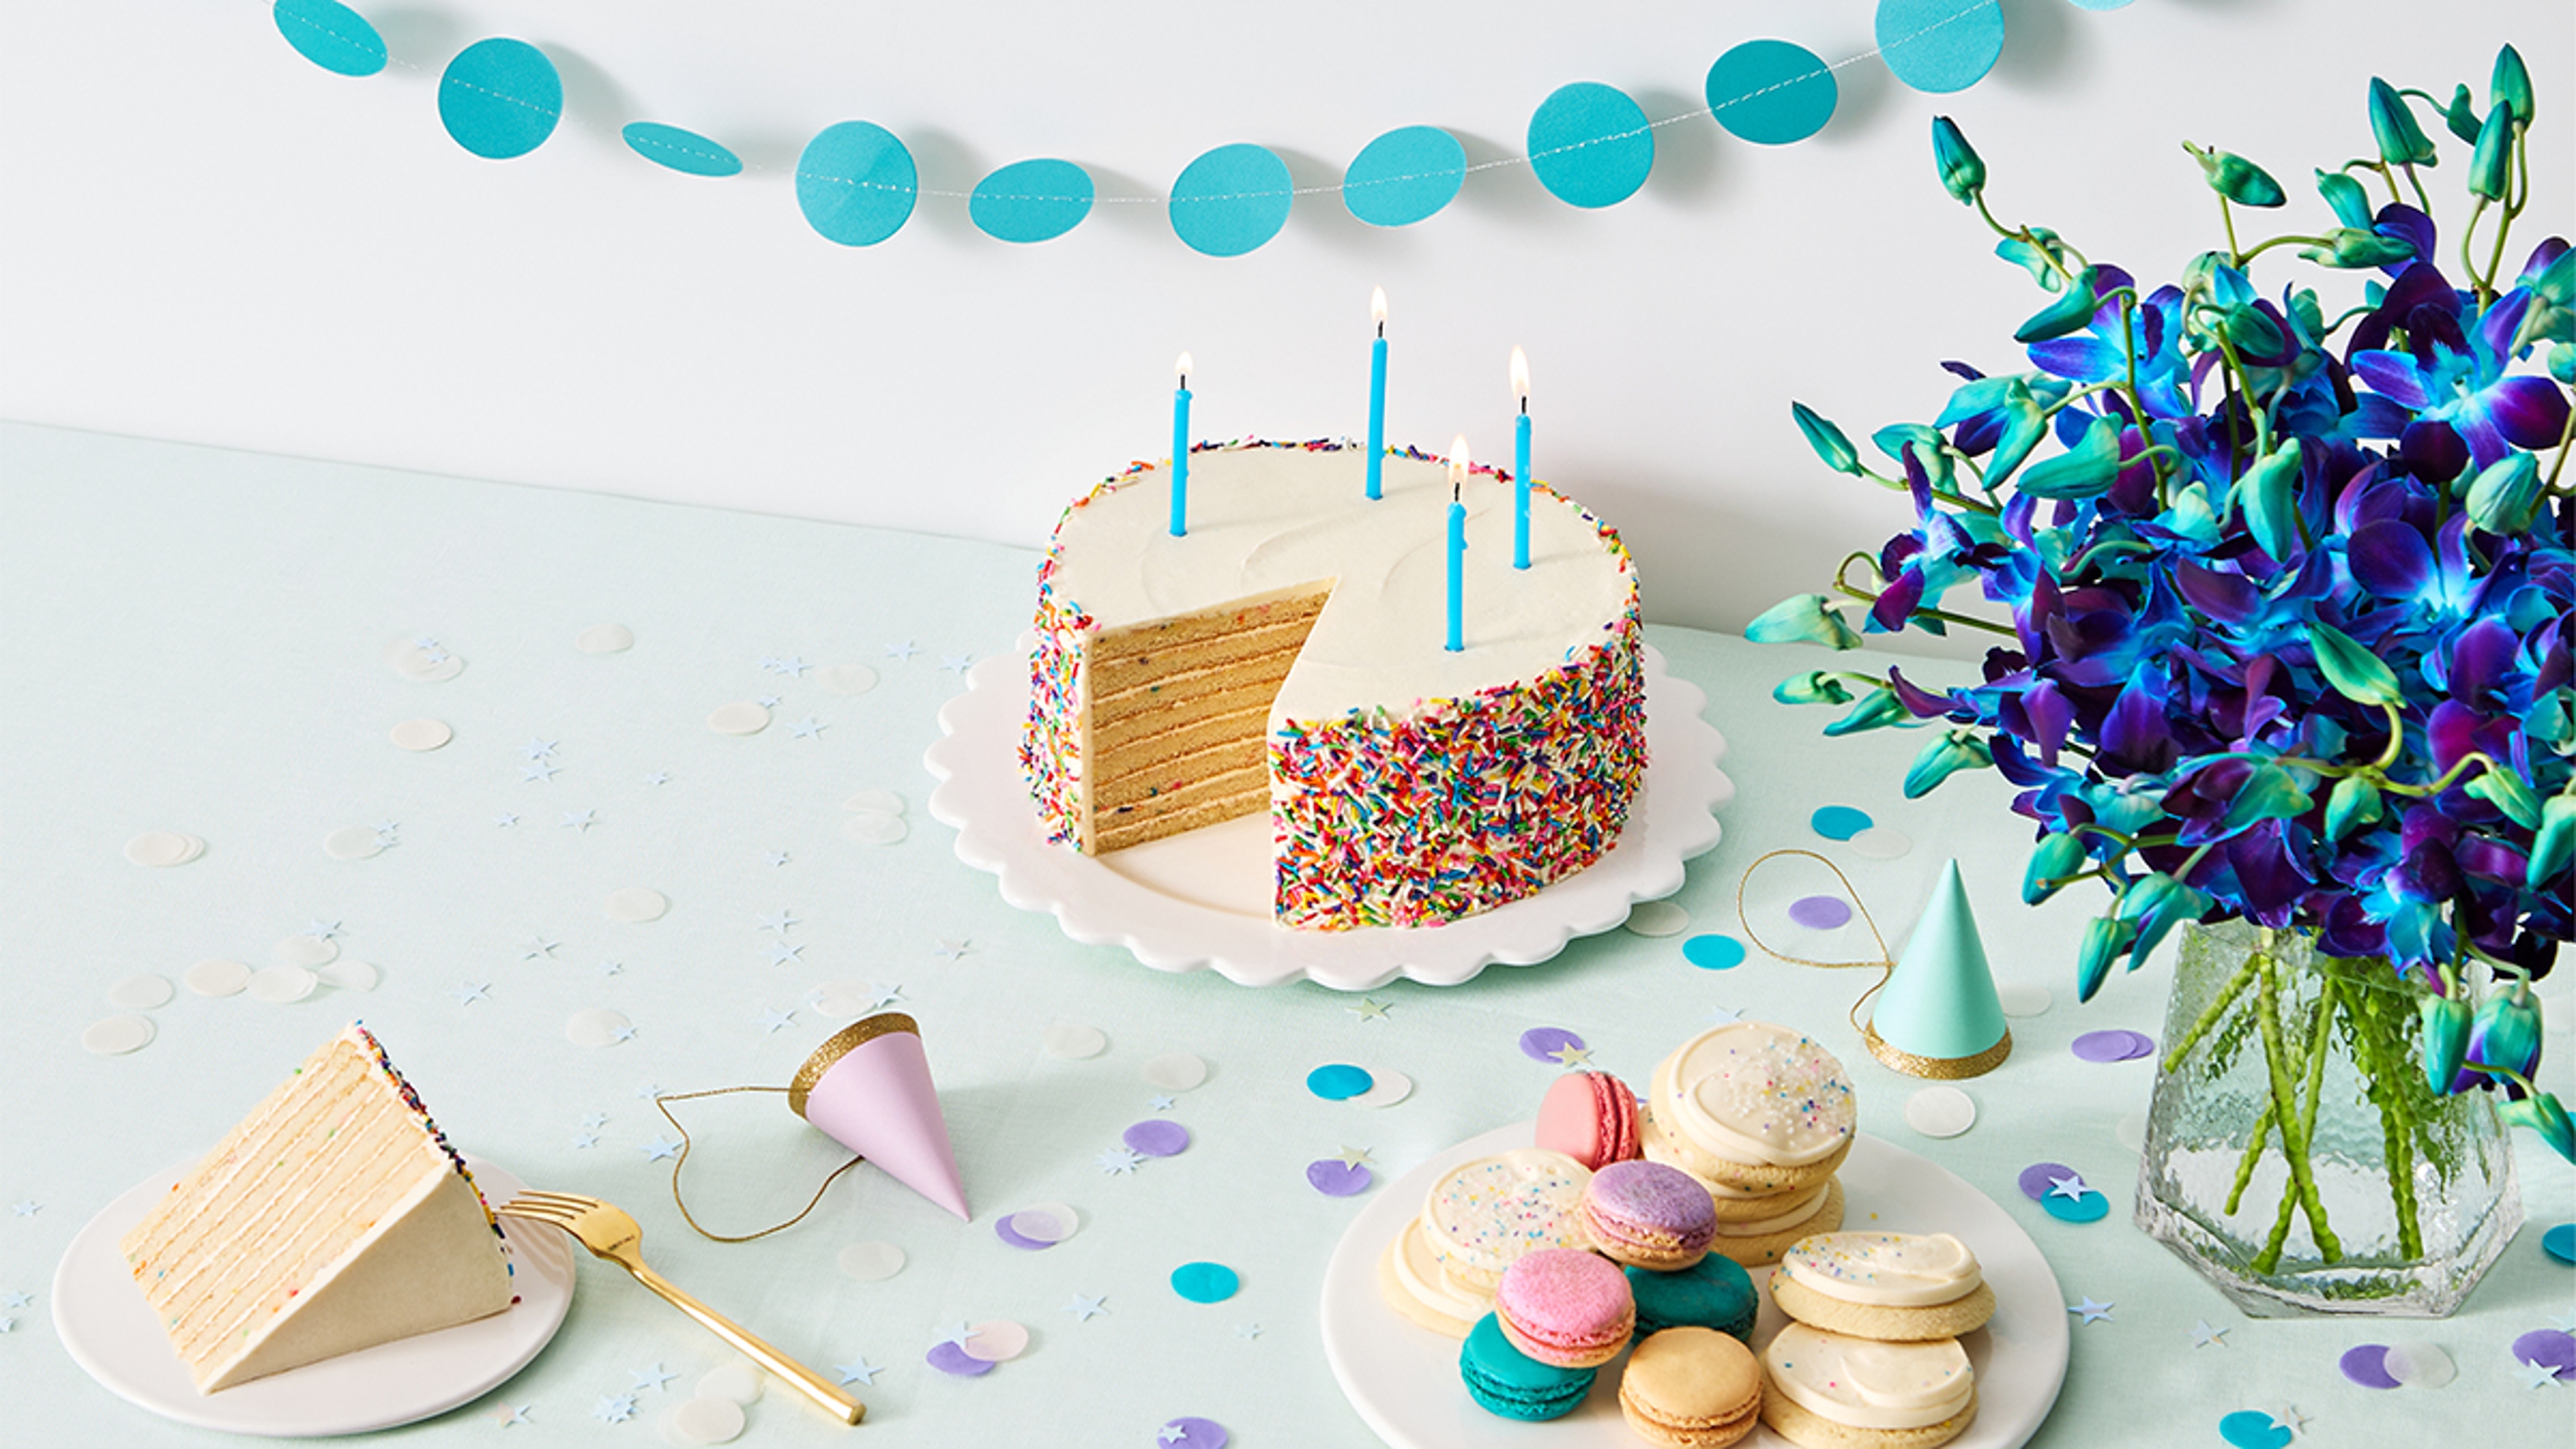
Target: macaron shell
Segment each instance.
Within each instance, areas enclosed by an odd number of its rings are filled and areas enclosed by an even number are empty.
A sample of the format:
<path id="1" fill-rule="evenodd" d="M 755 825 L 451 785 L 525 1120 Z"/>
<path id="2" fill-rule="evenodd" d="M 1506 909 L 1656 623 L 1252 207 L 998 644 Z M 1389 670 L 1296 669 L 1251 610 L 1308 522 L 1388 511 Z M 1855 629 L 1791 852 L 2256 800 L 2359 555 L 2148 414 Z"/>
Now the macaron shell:
<path id="1" fill-rule="evenodd" d="M 1874 1429 L 1845 1425 L 1823 1418 L 1794 1401 L 1772 1384 L 1765 1374 L 1760 1421 L 1801 1449 L 1932 1449 L 1957 1437 L 1971 1424 L 1979 1407 L 1973 1391 L 1966 1409 L 1936 1424 L 1910 1429 Z"/>
<path id="2" fill-rule="evenodd" d="M 1474 1325 L 1461 1348 L 1459 1372 L 1472 1400 L 1493 1414 L 1510 1419 L 1541 1421 L 1562 1417 L 1581 1404 L 1597 1378 L 1597 1370 L 1562 1368 L 1541 1363 L 1520 1352 L 1504 1335 L 1495 1314 L 1487 1314 Z"/>
<path id="3" fill-rule="evenodd" d="M 1594 1368 L 1615 1358 L 1629 1343 L 1636 1317 L 1627 1277 L 1620 1268 L 1588 1252 L 1566 1249 L 1534 1251 L 1517 1261 L 1503 1274 L 1494 1304 L 1500 1330 L 1515 1347 L 1538 1362 L 1566 1368 Z"/>
<path id="4" fill-rule="evenodd" d="M 1782 1255 L 1798 1241 L 1812 1234 L 1836 1231 L 1841 1227 L 1845 1212 L 1845 1199 L 1841 1184 L 1837 1180 L 1830 1183 L 1815 1215 L 1806 1222 L 1758 1236 L 1728 1236 L 1722 1233 L 1713 1239 L 1710 1250 L 1748 1268 L 1775 1265 Z"/>
<path id="5" fill-rule="evenodd" d="M 1594 1247 L 1613 1262 L 1663 1271 L 1685 1269 L 1705 1257 L 1715 1229 L 1715 1208 L 1705 1186 L 1685 1172 L 1667 1165 L 1640 1161 L 1609 1164 L 1595 1174 L 1582 1199 L 1581 1224 Z"/>
<path id="6" fill-rule="evenodd" d="M 1721 1449 L 1746 1437 L 1758 1420 L 1765 1386 L 1760 1363 L 1739 1339 L 1706 1328 L 1688 1327 L 1667 1330 L 1639 1343 L 1630 1356 L 1620 1382 L 1619 1403 L 1630 1428 L 1647 1442 L 1677 1449 Z"/>
<path id="7" fill-rule="evenodd" d="M 1792 1319 L 1829 1331 L 1885 1342 L 1915 1342 L 1957 1337 L 1982 1327 L 1995 1312 L 1996 1299 L 1991 1286 L 1981 1282 L 1970 1293 L 1949 1303 L 1911 1307 L 1876 1306 L 1851 1303 L 1811 1289 L 1783 1272 L 1775 1275 L 1770 1287 L 1774 1302 Z"/>
<path id="8" fill-rule="evenodd" d="M 1710 1256 L 1690 1269 L 1669 1273 L 1633 1268 L 1627 1272 L 1637 1312 L 1637 1334 L 1645 1338 L 1667 1329 L 1689 1326 L 1710 1328 L 1749 1342 L 1760 1312 L 1760 1299 L 1747 1271 L 1727 1258 Z"/>

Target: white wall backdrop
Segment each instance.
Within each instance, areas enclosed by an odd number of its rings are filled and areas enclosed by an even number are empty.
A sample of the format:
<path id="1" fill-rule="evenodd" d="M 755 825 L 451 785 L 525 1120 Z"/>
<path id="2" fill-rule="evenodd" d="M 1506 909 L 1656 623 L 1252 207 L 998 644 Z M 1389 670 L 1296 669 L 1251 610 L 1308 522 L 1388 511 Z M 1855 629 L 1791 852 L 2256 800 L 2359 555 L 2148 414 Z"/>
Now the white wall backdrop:
<path id="1" fill-rule="evenodd" d="M 1705 118 L 1660 129 L 1654 174 L 1638 196 L 1600 212 L 1558 204 L 1523 166 L 1476 172 L 1447 212 L 1398 232 L 1362 226 L 1331 196 L 1302 197 L 1278 240 L 1227 261 L 1184 249 L 1155 205 L 1105 205 L 1060 241 L 1016 248 L 974 231 L 961 200 L 932 198 L 884 245 L 850 250 L 816 236 L 793 202 L 795 156 L 821 126 L 865 118 L 904 138 L 928 188 L 962 191 L 1001 163 L 1048 155 L 1083 163 L 1106 195 L 1157 195 L 1206 148 L 1253 140 L 1286 156 L 1300 185 L 1328 185 L 1373 136 L 1420 122 L 1459 134 L 1473 163 L 1519 154 L 1530 111 L 1565 81 L 1618 85 L 1658 118 L 1699 108 L 1708 65 L 1738 41 L 1777 36 L 1838 62 L 1872 47 L 1871 0 L 1481 0 L 1477 3 L 807 0 L 357 0 L 389 41 L 395 67 L 366 80 L 326 74 L 283 43 L 262 0 L 15 2 L 0 23 L 0 417 L 1037 545 L 1076 490 L 1167 445 L 1171 363 L 1192 349 L 1200 436 L 1315 437 L 1363 430 L 1369 288 L 1393 298 L 1390 439 L 1507 449 L 1507 349 L 1525 345 L 1534 369 L 1539 471 L 1620 524 L 1640 555 L 1653 619 L 1729 629 L 1900 525 L 1903 502 L 1820 470 L 1787 418 L 1796 396 L 1853 429 L 1933 414 L 1949 387 L 1940 359 L 2015 366 L 2010 327 L 2043 300 L 1933 177 L 1928 118 L 1953 114 L 1989 162 L 1997 213 L 2056 226 L 2093 255 L 2162 279 L 2217 238 L 2216 207 L 2179 140 L 2232 148 L 2269 167 L 2292 193 L 2291 221 L 2322 226 L 2308 169 L 2371 151 L 2362 98 L 2371 74 L 2443 94 L 2464 79 L 2480 93 L 2499 42 L 2518 44 L 2539 89 L 2535 206 L 2517 246 L 2576 229 L 2576 6 L 2553 0 L 2146 0 L 2101 13 L 2056 0 L 2003 0 L 2009 35 L 1994 74 L 1961 94 L 1919 95 L 1871 60 L 1840 70 L 1841 107 L 1821 136 L 1781 149 L 1742 144 Z M 496 34 L 542 46 L 566 80 L 565 122 L 539 151 L 504 163 L 469 156 L 438 125 L 436 76 L 463 45 Z M 628 153 L 617 128 L 639 118 L 690 127 L 733 147 L 752 170 L 720 181 L 667 173 Z M 2433 179 L 2455 199 L 2464 148 Z"/>

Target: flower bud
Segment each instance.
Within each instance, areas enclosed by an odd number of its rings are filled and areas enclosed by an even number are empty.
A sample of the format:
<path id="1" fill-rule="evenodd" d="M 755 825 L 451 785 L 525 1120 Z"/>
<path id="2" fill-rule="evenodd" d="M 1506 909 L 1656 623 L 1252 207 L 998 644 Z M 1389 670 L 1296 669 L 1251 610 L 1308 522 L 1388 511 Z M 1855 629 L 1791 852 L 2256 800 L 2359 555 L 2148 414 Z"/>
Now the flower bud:
<path id="1" fill-rule="evenodd" d="M 1808 642 L 1843 650 L 1861 647 L 1860 636 L 1842 621 L 1838 612 L 1828 607 L 1826 596 L 1811 594 L 1786 599 L 1760 615 L 1746 627 L 1745 638 L 1756 643 Z"/>
<path id="2" fill-rule="evenodd" d="M 2233 153 L 2215 149 L 2204 150 L 2184 144 L 2200 165 L 2208 184 L 2228 200 L 2251 207 L 2274 208 L 2285 204 L 2286 194 L 2275 179 L 2255 164 Z"/>
<path id="3" fill-rule="evenodd" d="M 2369 90 L 2369 119 L 2381 161 L 2389 166 L 2437 164 L 2437 152 L 2416 121 L 2402 96 L 2384 80 L 2374 77 Z"/>
<path id="4" fill-rule="evenodd" d="M 1971 203 L 1981 192 L 1986 180 L 1986 170 L 1982 161 L 1953 121 L 1945 116 L 1936 116 L 1933 121 L 1933 140 L 1937 167 L 1943 187 L 1952 197 L 1963 204 Z"/>
<path id="5" fill-rule="evenodd" d="M 2450 102 L 2443 112 L 2446 128 L 2461 141 L 2471 143 L 2476 141 L 2482 122 L 2474 107 L 2470 90 L 2465 84 L 2457 84 Z"/>
<path id="6" fill-rule="evenodd" d="M 1973 730 L 1953 729 L 1927 743 L 1909 769 L 1903 783 L 1904 798 L 1915 799 L 1927 794 L 1950 775 L 1962 769 L 1991 767 L 1992 763 L 1991 749 Z"/>
<path id="7" fill-rule="evenodd" d="M 1817 414 L 1802 403 L 1792 400 L 1793 418 L 1811 448 L 1827 466 L 1837 472 L 1856 475 L 1860 472 L 1855 449 L 1846 436 L 1835 424 Z"/>
<path id="8" fill-rule="evenodd" d="M 2497 109 L 2510 108 L 2516 121 L 2527 128 L 2531 125 L 2535 114 L 2533 93 L 2529 76 L 2523 61 L 2514 47 L 2508 43 L 2500 49 L 2491 74 L 2490 93 L 2492 102 Z"/>
<path id="9" fill-rule="evenodd" d="M 2542 1049 L 2542 1007 L 2525 982 L 2517 981 L 2510 987 L 2490 995 L 2476 1010 L 2466 1048 L 2465 1062 L 2451 1084 L 2454 1093 L 2479 1085 L 2485 1074 L 2475 1069 L 2479 1066 L 2503 1069 L 2529 1080 L 2536 1072 Z M 2511 1088 L 2517 1096 L 2522 1090 L 2518 1085 Z"/>
<path id="10" fill-rule="evenodd" d="M 2508 1103 L 2499 1109 L 2499 1114 L 2508 1124 L 2529 1128 L 2564 1159 L 2576 1163 L 2576 1126 L 2553 1094 L 2539 1093 L 2525 1099 Z"/>
<path id="11" fill-rule="evenodd" d="M 2422 1026 L 2421 1060 L 2427 1085 L 2438 1095 L 2451 1093 L 2465 1058 L 2472 1021 L 2472 1010 L 2465 1001 L 2450 997 L 2425 997 L 2418 1008 Z"/>
<path id="12" fill-rule="evenodd" d="M 1818 670 L 1785 680 L 1773 690 L 1773 699 L 1782 704 L 1847 704 L 1853 697 L 1840 680 L 1829 672 Z"/>
<path id="13" fill-rule="evenodd" d="M 2332 209 L 2343 227 L 2365 231 L 2372 227 L 2375 217 L 2363 185 L 2341 172 L 2327 172 L 2320 169 L 2315 172 L 2317 189 Z"/>
<path id="14" fill-rule="evenodd" d="M 2022 899 L 2029 905 L 2038 905 L 2055 894 L 2066 879 L 2083 867 L 2087 859 L 2080 837 L 2067 833 L 2050 833 L 2042 838 L 2030 857 L 2021 886 Z"/>
<path id="15" fill-rule="evenodd" d="M 1912 724 L 1913 718 L 1892 688 L 1881 686 L 1860 700 L 1849 713 L 1825 727 L 1822 733 L 1830 738 L 1884 727 Z"/>
<path id="16" fill-rule="evenodd" d="M 2108 917 L 2097 917 L 2088 922 L 2080 948 L 2077 968 L 2079 1002 L 2090 1002 L 2105 981 L 2111 964 L 2134 937 L 2134 928 L 2127 922 Z"/>
<path id="17" fill-rule="evenodd" d="M 2490 201 L 2504 201 L 2509 187 L 2514 131 L 2507 106 L 2499 105 L 2490 111 L 2478 135 L 2467 179 L 2468 190 L 2474 195 Z"/>

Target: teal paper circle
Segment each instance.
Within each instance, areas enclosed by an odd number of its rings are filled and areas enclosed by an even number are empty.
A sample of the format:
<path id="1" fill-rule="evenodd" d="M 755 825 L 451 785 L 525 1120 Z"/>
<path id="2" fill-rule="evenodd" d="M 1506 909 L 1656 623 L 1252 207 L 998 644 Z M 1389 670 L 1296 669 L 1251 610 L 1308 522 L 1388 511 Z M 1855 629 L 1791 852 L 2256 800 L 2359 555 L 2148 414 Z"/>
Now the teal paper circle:
<path id="1" fill-rule="evenodd" d="M 1185 1264 L 1173 1271 L 1170 1278 L 1171 1286 L 1178 1295 L 1193 1303 L 1210 1304 L 1232 1297 L 1240 1285 L 1239 1275 L 1229 1267 L 1214 1262 L 1200 1261 Z"/>
<path id="2" fill-rule="evenodd" d="M 564 101 L 561 82 L 553 64 L 534 46 L 514 39 L 490 38 L 469 46 L 450 62 L 442 77 L 438 100 L 441 121 L 452 138 L 467 151 L 488 159 L 511 159 L 531 152 L 549 138 L 560 117 Z"/>
<path id="3" fill-rule="evenodd" d="M 283 37 L 298 53 L 321 68 L 345 76 L 368 76 L 383 70 L 389 56 L 381 36 L 365 18 L 335 0 L 275 0 L 272 16 Z"/>
<path id="4" fill-rule="evenodd" d="M 1685 941 L 1683 949 L 1686 962 L 1703 970 L 1729 970 L 1743 963 L 1747 956 L 1746 945 L 1730 936 L 1712 933 L 1694 936 Z"/>
<path id="5" fill-rule="evenodd" d="M 1903 84 L 1926 93 L 1948 93 L 1965 89 L 1984 77 L 2000 57 L 2006 28 L 1999 0 L 1880 0 L 1875 15 L 1875 37 L 1885 63 Z"/>
<path id="6" fill-rule="evenodd" d="M 1874 828 L 1875 822 L 1867 813 L 1856 808 L 1842 805 L 1828 805 L 1817 809 L 1811 814 L 1810 825 L 1816 834 L 1835 841 L 1847 841 L 1860 832 Z"/>
<path id="7" fill-rule="evenodd" d="M 1634 194 L 1645 182 L 1653 164 L 1655 145 L 1644 111 L 1629 96 L 1612 87 L 1593 82 L 1573 82 L 1551 94 L 1532 116 L 1527 133 L 1527 153 L 1534 172 L 1549 192 L 1570 205 L 1588 208 L 1609 207 Z"/>
<path id="8" fill-rule="evenodd" d="M 898 138 L 883 128 L 865 121 L 845 121 L 825 128 L 808 143 L 798 160 L 795 197 L 809 224 L 824 238 L 846 246 L 867 246 L 881 242 L 901 228 L 913 210 L 918 194 L 918 175 L 913 158 Z"/>
<path id="9" fill-rule="evenodd" d="M 1444 208 L 1460 192 L 1467 164 L 1463 146 L 1445 130 L 1430 126 L 1409 126 L 1385 133 L 1368 144 L 1345 171 L 1343 197 L 1351 214 L 1367 224 L 1396 228 L 1424 220 Z"/>
<path id="10" fill-rule="evenodd" d="M 1739 44 L 1722 55 L 1707 74 L 1705 93 L 1715 118 L 1728 132 L 1747 142 L 1777 146 L 1805 140 L 1821 130 L 1837 108 L 1838 86 L 1832 74 L 1819 57 L 1799 45 L 1764 38 Z"/>
<path id="11" fill-rule="evenodd" d="M 2072 1199 L 2052 1193 L 2040 1199 L 2043 1208 L 2052 1218 L 2073 1224 L 2084 1224 L 2102 1220 L 2108 1214 L 2108 1202 L 2105 1195 L 2088 1187 L 2076 1198 Z"/>
<path id="12" fill-rule="evenodd" d="M 713 140 L 681 128 L 653 122 L 633 122 L 622 128 L 621 137 L 638 156 L 666 168 L 692 175 L 716 177 L 736 175 L 744 169 L 737 155 Z"/>
<path id="13" fill-rule="evenodd" d="M 2108 11 L 2126 7 L 2133 0 L 2070 0 L 2076 7 L 2090 11 Z"/>
<path id="14" fill-rule="evenodd" d="M 1207 255 L 1227 257 L 1245 254 L 1268 242 L 1283 228 L 1291 207 L 1293 183 L 1285 162 L 1265 148 L 1246 142 L 1211 149 L 1190 163 L 1175 181 L 1169 206 L 1170 222 L 1176 234 L 1191 248 Z"/>
<path id="15" fill-rule="evenodd" d="M 1085 219 L 1094 201 L 1094 184 L 1081 166 L 1063 160 L 1039 159 L 1012 163 L 993 172 L 976 185 L 969 199 L 969 215 L 974 225 L 987 234 L 1007 242 L 1032 244 L 1064 235 Z"/>
<path id="16" fill-rule="evenodd" d="M 1364 1069 L 1351 1064 L 1331 1064 L 1314 1069 L 1307 1077 L 1307 1086 L 1314 1095 L 1327 1100 L 1340 1101 L 1361 1095 L 1372 1089 L 1374 1082 L 1372 1075 Z"/>

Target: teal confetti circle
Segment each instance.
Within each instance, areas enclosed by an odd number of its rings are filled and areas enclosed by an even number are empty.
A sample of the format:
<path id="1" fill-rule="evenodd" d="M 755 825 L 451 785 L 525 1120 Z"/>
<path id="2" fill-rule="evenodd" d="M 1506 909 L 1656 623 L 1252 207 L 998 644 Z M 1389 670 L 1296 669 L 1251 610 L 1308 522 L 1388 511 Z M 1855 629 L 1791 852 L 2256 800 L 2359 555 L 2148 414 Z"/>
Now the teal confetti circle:
<path id="1" fill-rule="evenodd" d="M 2548 1229 L 2541 1237 L 2541 1244 L 2546 1254 L 2564 1263 L 2576 1263 L 2576 1223 L 2561 1223 Z"/>
<path id="2" fill-rule="evenodd" d="M 1830 840 L 1846 841 L 1863 831 L 1873 828 L 1875 822 L 1867 813 L 1851 806 L 1831 805 L 1815 810 L 1811 816 L 1810 825 L 1816 834 Z"/>
<path id="3" fill-rule="evenodd" d="M 1291 209 L 1293 182 L 1285 162 L 1264 147 L 1241 142 L 1209 150 L 1190 163 L 1175 181 L 1169 205 L 1170 222 L 1177 236 L 1194 250 L 1223 258 L 1245 254 L 1267 243 L 1283 228 Z"/>
<path id="4" fill-rule="evenodd" d="M 2219 1433 L 2224 1442 L 2236 1449 L 2287 1449 L 2295 1437 L 2292 1430 L 2276 1421 L 2272 1414 L 2256 1410 L 2241 1410 L 2224 1415 L 2219 1422 Z"/>
<path id="5" fill-rule="evenodd" d="M 2133 0 L 2070 0 L 2076 7 L 2090 11 L 2107 11 L 2124 8 Z"/>
<path id="6" fill-rule="evenodd" d="M 640 156 L 663 167 L 692 175 L 718 177 L 737 175 L 744 167 L 736 155 L 715 141 L 681 128 L 653 122 L 637 122 L 626 125 L 620 134 L 628 146 Z"/>
<path id="7" fill-rule="evenodd" d="M 1001 241 L 1026 244 L 1046 241 L 1064 235 L 1085 219 L 1094 202 L 1094 185 L 1087 171 L 1073 163 L 1052 158 L 1015 162 L 991 173 L 975 186 L 969 200 L 969 217 L 979 229 Z"/>
<path id="8" fill-rule="evenodd" d="M 379 33 L 359 14 L 334 0 L 276 0 L 271 17 L 285 39 L 298 53 L 321 68 L 344 76 L 366 76 L 378 73 L 386 66 L 389 53 Z"/>
<path id="9" fill-rule="evenodd" d="M 1366 1093 L 1375 1085 L 1372 1075 L 1363 1068 L 1347 1064 L 1331 1064 L 1314 1069 L 1307 1077 L 1307 1086 L 1313 1094 L 1326 1100 L 1341 1101 Z"/>
<path id="10" fill-rule="evenodd" d="M 1875 37 L 1885 63 L 1901 82 L 1916 90 L 1931 93 L 1948 93 L 1965 89 L 1984 77 L 2000 57 L 2006 27 L 1999 0 L 1880 0 L 1875 15 Z"/>
<path id="11" fill-rule="evenodd" d="M 1614 87 L 1592 82 L 1575 82 L 1553 91 L 1533 115 L 1527 132 L 1527 153 L 1534 172 L 1549 192 L 1572 206 L 1604 208 L 1626 199 L 1642 187 L 1653 165 L 1655 145 L 1645 114 L 1635 101 Z"/>
<path id="12" fill-rule="evenodd" d="M 799 206 L 811 226 L 827 239 L 846 246 L 867 246 L 881 242 L 901 228 L 913 210 L 919 190 L 914 159 L 898 138 L 880 126 L 864 121 L 846 121 L 823 128 L 806 146 L 797 165 L 796 194 Z"/>
<path id="13" fill-rule="evenodd" d="M 1426 219 L 1443 209 L 1460 192 L 1467 163 L 1462 145 L 1447 131 L 1431 126 L 1409 126 L 1385 133 L 1367 145 L 1352 162 L 1344 177 L 1343 199 L 1352 216 L 1378 227 L 1401 227 Z"/>
<path id="14" fill-rule="evenodd" d="M 2102 1220 L 2108 1213 L 2108 1199 L 2101 1193 L 2088 1187 L 2078 1197 L 2070 1198 L 2052 1193 L 2041 1198 L 2042 1207 L 2053 1219 L 2074 1224 L 2085 1224 Z"/>
<path id="15" fill-rule="evenodd" d="M 1212 1262 L 1200 1261 L 1185 1264 L 1174 1270 L 1170 1278 L 1172 1288 L 1179 1296 L 1194 1303 L 1211 1304 L 1230 1298 L 1239 1290 L 1240 1282 L 1238 1274 L 1227 1266 Z"/>
<path id="16" fill-rule="evenodd" d="M 1832 73 L 1816 54 L 1789 42 L 1767 39 L 1739 43 L 1720 57 L 1706 76 L 1706 99 L 1716 119 L 1731 135 L 1756 144 L 1779 145 L 1805 140 L 1821 130 L 1837 108 L 1838 88 Z"/>
<path id="17" fill-rule="evenodd" d="M 1730 936 L 1712 933 L 1691 937 L 1684 943 L 1683 952 L 1688 963 L 1705 970 L 1729 970 L 1741 964 L 1747 957 L 1746 945 Z"/>
<path id="18" fill-rule="evenodd" d="M 469 46 L 450 62 L 442 77 L 437 100 L 441 121 L 452 138 L 467 151 L 488 159 L 510 159 L 530 153 L 551 136 L 564 106 L 560 79 L 552 63 L 536 47 L 514 39 L 492 37 Z"/>

